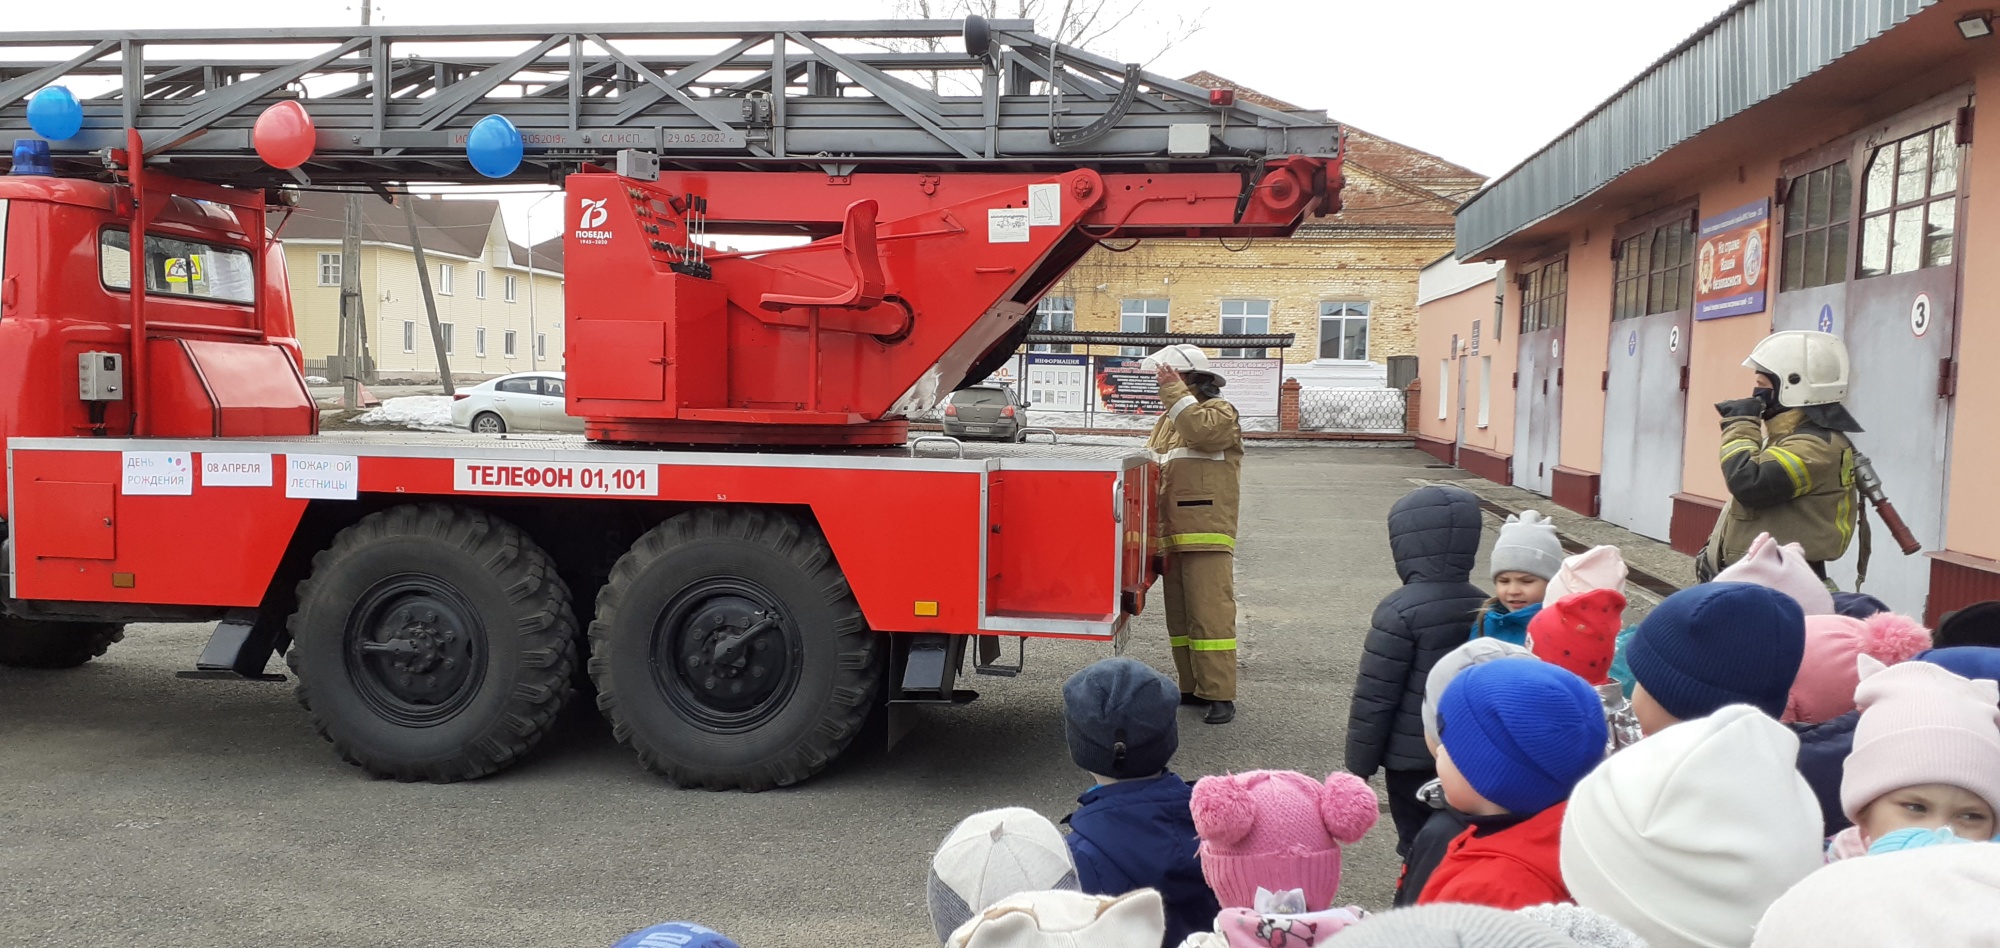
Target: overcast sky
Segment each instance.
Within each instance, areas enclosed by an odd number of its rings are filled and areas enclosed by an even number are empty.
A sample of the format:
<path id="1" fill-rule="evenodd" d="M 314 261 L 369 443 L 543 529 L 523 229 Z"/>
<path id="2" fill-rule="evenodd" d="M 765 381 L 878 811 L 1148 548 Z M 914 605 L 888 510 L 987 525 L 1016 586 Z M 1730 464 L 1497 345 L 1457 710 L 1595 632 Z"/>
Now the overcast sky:
<path id="1" fill-rule="evenodd" d="M 1534 152 L 1729 5 L 1728 0 L 1325 0 L 1248 3 L 1241 0 L 1145 0 L 1140 13 L 1094 50 L 1118 58 L 1145 59 L 1161 52 L 1163 28 L 1177 20 L 1199 18 L 1204 29 L 1159 55 L 1152 69 L 1175 77 L 1205 69 L 1283 100 L 1328 111 L 1336 119 L 1451 160 L 1490 176 L 1500 174 Z M 572 6 L 516 0 L 379 0 L 375 16 L 377 24 L 549 23 L 584 14 L 592 23 L 685 20 L 692 9 L 714 19 L 787 21 L 887 15 L 897 0 L 733 0 L 725 4 L 673 4 L 652 0 L 598 0 Z M 215 0 L 189 4 L 139 0 L 96 0 L 86 3 L 7 0 L 5 31 L 335 25 L 358 23 L 360 0 Z M 510 225 L 518 224 L 524 203 L 510 200 Z M 536 213 L 537 238 L 556 228 Z M 1120 7 L 1132 0 L 1101 0 Z"/>

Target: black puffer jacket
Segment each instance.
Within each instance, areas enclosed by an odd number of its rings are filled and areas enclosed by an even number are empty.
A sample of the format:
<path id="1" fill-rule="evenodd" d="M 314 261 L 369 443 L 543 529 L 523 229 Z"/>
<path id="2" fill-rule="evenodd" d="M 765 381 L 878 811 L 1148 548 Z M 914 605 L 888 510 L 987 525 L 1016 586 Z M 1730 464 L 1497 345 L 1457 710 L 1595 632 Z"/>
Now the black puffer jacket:
<path id="1" fill-rule="evenodd" d="M 1374 613 L 1352 698 L 1346 750 L 1346 769 L 1366 779 L 1379 769 L 1428 770 L 1435 766 L 1424 740 L 1421 716 L 1426 677 L 1439 658 L 1468 640 L 1473 616 L 1488 595 L 1468 581 L 1480 546 L 1483 525 L 1477 496 L 1461 488 L 1434 484 L 1414 490 L 1396 503 L 1387 518 L 1391 547 L 1404 586 L 1383 599 Z"/>

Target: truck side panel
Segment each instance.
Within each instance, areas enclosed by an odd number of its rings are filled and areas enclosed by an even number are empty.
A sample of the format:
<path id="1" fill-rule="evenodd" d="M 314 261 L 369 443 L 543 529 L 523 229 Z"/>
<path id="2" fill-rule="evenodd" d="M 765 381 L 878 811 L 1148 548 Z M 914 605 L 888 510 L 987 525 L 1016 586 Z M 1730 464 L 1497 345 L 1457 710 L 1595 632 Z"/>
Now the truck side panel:
<path id="1" fill-rule="evenodd" d="M 136 494 L 123 491 L 123 453 L 116 451 L 11 451 L 14 598 L 38 600 L 248 607 L 258 606 L 308 501 L 286 497 L 281 487 L 203 487 L 196 472 L 191 492 L 185 496 Z"/>

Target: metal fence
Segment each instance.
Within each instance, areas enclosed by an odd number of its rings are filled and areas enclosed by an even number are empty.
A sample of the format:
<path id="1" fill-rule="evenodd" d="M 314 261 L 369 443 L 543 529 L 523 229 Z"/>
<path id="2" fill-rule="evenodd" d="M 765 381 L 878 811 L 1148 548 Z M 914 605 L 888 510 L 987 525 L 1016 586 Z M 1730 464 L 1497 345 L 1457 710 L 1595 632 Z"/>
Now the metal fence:
<path id="1" fill-rule="evenodd" d="M 1395 389 L 1302 388 L 1299 393 L 1300 429 L 1311 431 L 1399 432 L 1404 431 L 1406 415 L 1405 392 Z"/>

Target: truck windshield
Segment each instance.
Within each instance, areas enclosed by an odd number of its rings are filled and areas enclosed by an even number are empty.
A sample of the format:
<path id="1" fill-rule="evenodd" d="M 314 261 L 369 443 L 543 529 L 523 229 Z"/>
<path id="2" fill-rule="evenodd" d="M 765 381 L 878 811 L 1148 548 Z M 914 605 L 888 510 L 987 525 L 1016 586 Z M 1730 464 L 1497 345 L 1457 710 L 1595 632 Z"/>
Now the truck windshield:
<path id="1" fill-rule="evenodd" d="M 146 239 L 146 287 L 148 293 L 202 298 L 216 301 L 249 304 L 255 300 L 255 281 L 251 255 L 243 249 L 183 238 L 148 235 Z M 100 233 L 100 271 L 103 284 L 111 290 L 130 289 L 129 233 L 108 228 Z"/>

